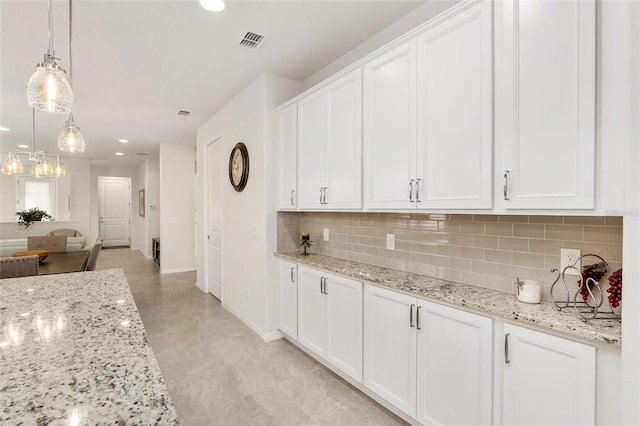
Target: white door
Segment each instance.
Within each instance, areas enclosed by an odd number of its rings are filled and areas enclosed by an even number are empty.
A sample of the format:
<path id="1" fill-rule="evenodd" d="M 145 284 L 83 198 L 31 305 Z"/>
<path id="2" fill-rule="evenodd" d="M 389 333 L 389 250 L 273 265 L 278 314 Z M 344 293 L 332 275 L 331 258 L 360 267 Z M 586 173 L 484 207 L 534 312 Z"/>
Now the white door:
<path id="1" fill-rule="evenodd" d="M 326 360 L 343 372 L 359 382 L 362 382 L 363 332 L 363 284 L 360 282 L 328 274 L 325 294 L 326 298 Z"/>
<path id="2" fill-rule="evenodd" d="M 321 357 L 325 357 L 325 311 L 324 276 L 322 272 L 302 266 L 298 266 L 298 341 L 303 345 Z"/>
<path id="3" fill-rule="evenodd" d="M 422 209 L 443 208 L 492 208 L 493 138 L 492 8 L 490 0 L 485 0 L 425 32 L 417 40 L 418 63 L 417 74 L 418 99 L 417 104 L 417 207 Z"/>
<path id="4" fill-rule="evenodd" d="M 98 177 L 99 191 L 99 232 L 100 236 L 103 240 L 103 247 L 124 246 L 130 246 L 130 233 L 131 179 L 122 177 L 103 177 Z"/>
<path id="5" fill-rule="evenodd" d="M 297 311 L 298 304 L 297 293 L 297 265 L 294 263 L 280 260 L 278 264 L 278 328 L 292 338 L 297 339 L 298 312 Z"/>
<path id="6" fill-rule="evenodd" d="M 364 314 L 364 383 L 366 387 L 388 401 L 400 410 L 412 417 L 416 417 L 416 333 L 416 320 L 415 316 L 417 299 L 407 295 L 370 285 L 365 285 Z"/>
<path id="7" fill-rule="evenodd" d="M 363 124 L 363 152 L 364 202 L 365 208 L 376 209 L 402 209 L 415 208 L 414 200 L 410 199 L 410 191 L 411 179 L 415 178 L 416 166 L 416 41 L 411 41 L 364 65 L 363 84 L 363 107 L 364 111 Z"/>
<path id="8" fill-rule="evenodd" d="M 496 139 L 502 145 L 503 159 L 504 198 L 506 208 L 555 209 L 594 208 L 596 97 L 596 0 L 538 1 L 504 0 L 496 3 L 496 47 L 500 65 L 496 101 Z"/>
<path id="9" fill-rule="evenodd" d="M 356 70 L 326 87 L 327 119 L 326 158 L 326 191 L 325 202 L 328 208 L 335 209 L 358 209 L 362 207 L 362 76 L 361 70 Z"/>
<path id="10" fill-rule="evenodd" d="M 297 206 L 297 104 L 294 103 L 285 107 L 277 112 L 277 154 L 276 159 L 278 164 L 276 168 L 278 176 L 278 208 L 281 210 L 295 210 Z"/>
<path id="11" fill-rule="evenodd" d="M 492 425 L 493 380 L 492 319 L 441 305 L 419 300 L 417 318 L 418 340 L 417 371 L 418 376 L 417 405 L 418 421 L 424 425 Z"/>
<path id="12" fill-rule="evenodd" d="M 207 254 L 208 264 L 207 273 L 208 291 L 214 296 L 222 301 L 222 200 L 221 187 L 223 168 L 223 157 L 222 153 L 221 140 L 217 139 L 212 143 L 207 146 L 207 179 L 208 185 L 207 202 L 208 210 L 207 225 Z"/>
<path id="13" fill-rule="evenodd" d="M 325 186 L 325 152 L 326 143 L 325 138 L 326 128 L 324 91 L 313 93 L 298 101 L 298 206 L 302 209 L 316 209 L 324 207 L 323 194 Z"/>
<path id="14" fill-rule="evenodd" d="M 594 347 L 509 324 L 504 324 L 505 352 L 503 366 L 503 425 L 595 425 L 595 374 L 596 364 Z"/>

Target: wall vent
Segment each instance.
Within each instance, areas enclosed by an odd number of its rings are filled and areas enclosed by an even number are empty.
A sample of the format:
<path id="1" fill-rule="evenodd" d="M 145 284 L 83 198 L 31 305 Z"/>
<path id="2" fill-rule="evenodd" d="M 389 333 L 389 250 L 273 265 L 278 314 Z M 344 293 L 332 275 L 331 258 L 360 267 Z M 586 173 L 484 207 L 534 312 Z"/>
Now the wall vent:
<path id="1" fill-rule="evenodd" d="M 265 38 L 265 36 L 251 32 L 247 32 L 242 39 L 239 44 L 244 47 L 254 50 L 258 49 L 262 44 Z"/>
<path id="2" fill-rule="evenodd" d="M 135 153 L 140 156 L 145 156 L 149 155 L 148 153 L 138 152 Z"/>
<path id="3" fill-rule="evenodd" d="M 190 111 L 180 110 L 177 113 L 177 115 L 181 116 L 185 116 L 187 117 L 191 115 L 191 113 Z"/>

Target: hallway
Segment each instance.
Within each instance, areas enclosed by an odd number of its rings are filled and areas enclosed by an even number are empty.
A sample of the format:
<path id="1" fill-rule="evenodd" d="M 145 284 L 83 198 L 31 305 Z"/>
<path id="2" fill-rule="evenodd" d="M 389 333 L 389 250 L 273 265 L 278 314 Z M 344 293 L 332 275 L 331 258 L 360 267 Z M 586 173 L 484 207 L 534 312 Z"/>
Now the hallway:
<path id="1" fill-rule="evenodd" d="M 123 268 L 156 357 L 183 425 L 294 425 L 303 424 L 326 425 L 387 425 L 404 424 L 402 420 L 368 398 L 291 344 L 283 340 L 265 343 L 247 327 L 224 309 L 217 299 L 200 291 L 195 285 L 196 272 L 160 275 L 157 267 L 137 250 L 119 248 L 102 250 L 98 263 L 98 269 Z"/>

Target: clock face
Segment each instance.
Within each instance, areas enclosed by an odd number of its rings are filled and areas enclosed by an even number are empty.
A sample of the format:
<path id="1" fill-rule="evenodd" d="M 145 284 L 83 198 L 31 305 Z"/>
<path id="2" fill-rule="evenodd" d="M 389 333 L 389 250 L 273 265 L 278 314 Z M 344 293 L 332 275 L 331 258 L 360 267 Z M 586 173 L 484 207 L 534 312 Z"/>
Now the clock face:
<path id="1" fill-rule="evenodd" d="M 229 161 L 229 176 L 230 182 L 236 191 L 241 192 L 244 188 L 248 180 L 249 168 L 249 159 L 247 147 L 244 143 L 240 142 L 232 149 Z"/>

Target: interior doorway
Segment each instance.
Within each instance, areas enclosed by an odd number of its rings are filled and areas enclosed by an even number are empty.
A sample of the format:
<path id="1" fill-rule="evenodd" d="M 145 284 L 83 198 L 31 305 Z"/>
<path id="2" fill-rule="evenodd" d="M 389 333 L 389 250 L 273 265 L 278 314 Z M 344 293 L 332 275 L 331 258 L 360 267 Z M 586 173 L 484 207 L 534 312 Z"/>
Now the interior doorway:
<path id="1" fill-rule="evenodd" d="M 103 247 L 130 246 L 130 226 L 131 192 L 131 179 L 122 177 L 108 177 L 98 176 L 99 196 L 98 202 L 99 212 L 99 235 L 103 239 Z"/>
<path id="2" fill-rule="evenodd" d="M 206 220 L 207 232 L 207 283 L 208 291 L 214 296 L 222 301 L 222 187 L 221 187 L 223 172 L 222 145 L 220 137 L 207 146 L 207 216 Z"/>

